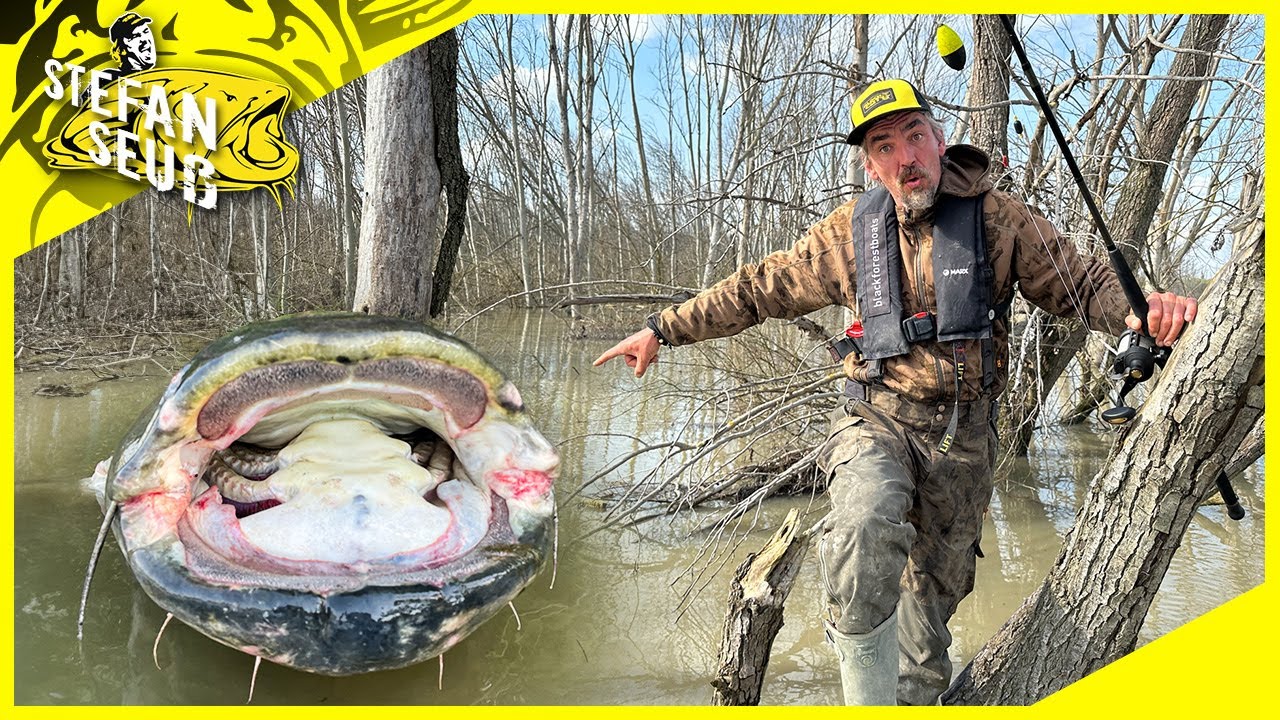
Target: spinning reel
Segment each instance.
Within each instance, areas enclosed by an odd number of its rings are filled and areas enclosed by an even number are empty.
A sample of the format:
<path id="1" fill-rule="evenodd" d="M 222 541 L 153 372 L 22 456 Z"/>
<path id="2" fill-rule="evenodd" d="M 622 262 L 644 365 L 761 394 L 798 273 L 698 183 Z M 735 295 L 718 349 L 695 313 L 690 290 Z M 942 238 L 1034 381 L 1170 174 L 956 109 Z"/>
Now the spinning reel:
<path id="1" fill-rule="evenodd" d="M 1129 329 L 1122 334 L 1111 369 L 1112 377 L 1115 382 L 1112 392 L 1113 407 L 1100 413 L 1102 420 L 1112 425 L 1121 426 L 1131 421 L 1137 414 L 1136 409 L 1126 404 L 1125 398 L 1132 389 L 1152 376 L 1156 367 L 1163 368 L 1170 356 L 1171 348 L 1157 346 L 1154 339 L 1144 333 Z"/>

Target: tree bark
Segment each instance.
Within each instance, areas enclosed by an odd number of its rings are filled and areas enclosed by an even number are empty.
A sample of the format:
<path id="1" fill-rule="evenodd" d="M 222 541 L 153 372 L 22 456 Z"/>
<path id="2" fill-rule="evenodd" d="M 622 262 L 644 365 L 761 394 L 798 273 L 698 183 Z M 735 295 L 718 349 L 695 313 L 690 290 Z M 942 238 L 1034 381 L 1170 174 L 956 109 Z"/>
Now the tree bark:
<path id="1" fill-rule="evenodd" d="M 335 138 L 334 146 L 338 154 L 335 180 L 339 189 L 338 226 L 341 231 L 339 245 L 343 262 L 343 299 L 348 306 L 353 303 L 358 273 L 357 260 L 359 249 L 359 231 L 353 207 L 354 185 L 354 169 L 352 159 L 350 113 L 346 88 L 339 88 L 332 96 L 336 111 Z"/>
<path id="2" fill-rule="evenodd" d="M 851 69 L 849 82 L 850 86 L 849 106 L 870 83 L 869 66 L 869 15 L 859 14 L 853 17 L 853 39 L 855 63 Z M 858 151 L 848 153 L 846 179 L 850 185 L 859 190 L 866 187 L 865 165 L 860 161 L 862 156 Z M 852 120 L 850 115 L 850 130 Z"/>
<path id="3" fill-rule="evenodd" d="M 365 145 L 365 188 L 367 195 L 362 212 L 357 285 L 353 303 L 355 311 L 421 319 L 426 318 L 431 299 L 431 262 L 435 255 L 437 210 L 440 193 L 440 175 L 436 164 L 430 74 L 430 50 L 423 44 L 368 75 Z"/>
<path id="4" fill-rule="evenodd" d="M 80 318 L 85 317 L 85 260 L 88 237 L 85 226 L 81 225 L 63 234 L 60 239 L 61 248 L 59 267 L 58 287 L 66 316 Z"/>
<path id="5" fill-rule="evenodd" d="M 160 301 L 160 270 L 161 266 L 160 255 L 160 242 L 155 209 L 158 193 L 157 191 L 148 191 L 146 195 L 147 199 L 147 231 L 150 266 L 151 300 L 151 317 L 157 317 Z"/>
<path id="6" fill-rule="evenodd" d="M 996 163 L 1008 156 L 1009 96 L 1011 41 L 998 15 L 974 15 L 973 63 L 967 105 L 987 108 L 971 113 L 969 120 L 971 144 L 987 152 Z"/>
<path id="7" fill-rule="evenodd" d="M 1200 316 L 1187 332 L 1132 428 L 1089 488 L 1059 557 L 1042 585 L 962 671 L 944 697 L 946 704 L 1026 704 L 1035 702 L 1130 652 L 1135 646 L 1143 620 L 1185 532 L 1201 502 L 1216 490 L 1214 481 L 1248 437 L 1263 412 L 1264 251 L 1261 220 L 1250 231 L 1254 239 L 1224 268 L 1201 307 Z"/>
<path id="8" fill-rule="evenodd" d="M 713 689 L 712 705 L 758 705 L 773 642 L 783 623 L 784 604 L 802 564 L 810 537 L 797 529 L 798 512 L 792 509 L 777 532 L 758 553 L 750 555 L 737 570 L 730 588 L 730 607 L 725 621 L 720 652 L 720 668 L 712 683 Z"/>
<path id="9" fill-rule="evenodd" d="M 435 130 L 435 155 L 447 204 L 445 227 L 433 274 L 430 314 L 434 318 L 442 312 L 450 294 L 453 275 L 465 228 L 467 199 L 470 179 L 463 163 L 458 131 L 458 107 L 457 78 L 459 49 L 456 30 L 449 30 L 429 42 L 432 107 Z"/>

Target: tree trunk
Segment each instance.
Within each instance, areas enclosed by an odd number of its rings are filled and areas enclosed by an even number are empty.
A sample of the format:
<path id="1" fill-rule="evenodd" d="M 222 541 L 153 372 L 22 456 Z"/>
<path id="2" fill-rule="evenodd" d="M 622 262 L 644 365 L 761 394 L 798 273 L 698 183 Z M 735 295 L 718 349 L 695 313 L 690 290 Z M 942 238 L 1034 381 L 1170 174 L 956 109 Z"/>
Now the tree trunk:
<path id="1" fill-rule="evenodd" d="M 1133 427 L 1088 490 L 1058 558 L 1043 584 L 974 658 L 943 697 L 946 704 L 1030 704 L 1132 651 L 1140 628 L 1178 546 L 1200 503 L 1215 491 L 1215 479 L 1243 443 L 1263 411 L 1263 226 L 1260 221 L 1250 230 L 1254 240 L 1224 268 L 1201 307 L 1200 317 L 1188 330 Z"/>
<path id="2" fill-rule="evenodd" d="M 850 106 L 860 93 L 870 84 L 869 67 L 869 15 L 860 14 L 853 17 L 853 37 L 855 64 L 851 69 L 849 102 Z M 865 168 L 860 160 L 860 153 L 849 152 L 846 166 L 846 179 L 856 189 L 866 188 Z"/>
<path id="3" fill-rule="evenodd" d="M 1011 41 L 998 15 L 974 15 L 973 65 L 968 94 L 968 105 L 975 107 L 993 106 L 971 113 L 969 117 L 969 133 L 970 143 L 988 153 L 996 164 L 1008 155 L 1009 95 Z"/>
<path id="4" fill-rule="evenodd" d="M 581 241 L 579 222 L 581 159 L 575 151 L 577 145 L 572 141 L 570 131 L 570 96 L 569 91 L 572 44 L 572 34 L 575 18 L 570 16 L 564 19 L 563 37 L 554 17 L 547 18 L 547 29 L 549 64 L 555 83 L 555 95 L 557 115 L 559 122 L 559 139 L 561 155 L 564 165 L 565 187 L 565 244 L 561 255 L 566 272 L 565 279 L 570 284 L 579 282 L 582 269 L 578 263 L 578 248 Z M 576 312 L 571 308 L 571 316 L 576 317 Z"/>
<path id="5" fill-rule="evenodd" d="M 435 255 L 437 209 L 440 193 L 440 175 L 436 164 L 430 76 L 430 50 L 424 44 L 369 74 L 367 84 L 367 114 L 365 138 L 365 187 L 367 195 L 362 212 L 357 285 L 353 303 L 355 311 L 421 319 L 426 318 L 431 299 L 431 262 Z"/>
<path id="6" fill-rule="evenodd" d="M 577 223 L 577 238 L 572 248 L 575 258 L 575 264 L 579 269 L 578 281 L 588 281 L 592 276 L 590 248 L 595 239 L 596 188 L 594 103 L 598 81 L 597 61 L 591 16 L 583 16 L 578 28 L 579 38 L 577 45 L 578 66 L 576 76 L 576 85 L 578 89 L 577 113 L 578 133 L 578 155 L 580 171 L 578 186 L 582 197 L 579 206 L 579 219 Z"/>
<path id="7" fill-rule="evenodd" d="M 503 73 L 505 89 L 507 94 L 510 140 L 514 169 L 513 177 L 517 218 L 517 226 L 522 298 L 521 304 L 526 307 L 533 307 L 533 297 L 531 291 L 533 286 L 527 214 L 525 204 L 526 200 L 524 147 L 520 139 L 516 95 L 518 82 L 513 70 Z M 513 40 L 515 24 L 514 19 L 508 16 L 505 20 L 505 45 L 507 57 L 513 61 L 515 56 Z"/>
<path id="8" fill-rule="evenodd" d="M 635 136 L 636 148 L 644 206 L 644 225 L 641 230 L 642 234 L 653 246 L 650 281 L 659 282 L 669 274 L 661 261 L 663 257 L 660 247 L 656 243 L 660 239 L 656 211 L 656 202 L 645 143 L 645 133 L 637 94 L 636 79 L 638 44 L 628 17 L 620 22 L 625 41 L 625 51 L 622 58 L 625 65 L 628 84 L 630 105 Z"/>
<path id="9" fill-rule="evenodd" d="M 353 304 L 355 287 L 357 279 L 357 260 L 359 249 L 359 233 L 353 206 L 354 186 L 354 170 L 351 155 L 351 134 L 350 112 L 347 101 L 345 88 L 340 88 L 332 95 L 336 110 L 335 141 L 334 145 L 338 152 L 338 164 L 336 171 L 339 194 L 338 225 L 341 231 L 340 245 L 344 262 L 343 289 L 343 298 L 348 307 Z"/>
<path id="10" fill-rule="evenodd" d="M 148 235 L 148 244 L 150 264 L 151 300 L 151 318 L 157 317 L 160 303 L 160 254 L 159 235 L 156 224 L 155 206 L 157 199 L 158 191 L 147 191 L 146 195 L 147 199 Z"/>
<path id="11" fill-rule="evenodd" d="M 58 283 L 59 291 L 66 315 L 70 317 L 81 318 L 85 316 L 85 261 L 87 238 L 87 227 L 81 225 L 63 234 L 59 240 L 61 247 Z"/>
<path id="12" fill-rule="evenodd" d="M 750 555 L 737 570 L 730 588 L 730 606 L 725 621 L 720 652 L 720 668 L 714 680 L 712 705 L 758 705 L 773 642 L 783 623 L 784 605 L 801 566 L 811 538 L 797 528 L 798 512 L 792 509 L 777 532 L 758 553 Z"/>
<path id="13" fill-rule="evenodd" d="M 430 59 L 432 112 L 435 129 L 435 155 L 447 203 L 445 227 L 433 275 L 430 314 L 433 318 L 441 313 L 449 297 L 453 275 L 465 228 L 469 177 L 463 163 L 458 132 L 458 97 L 457 93 L 458 43 L 456 30 L 450 30 L 427 43 Z"/>
<path id="14" fill-rule="evenodd" d="M 270 285 L 270 238 L 269 219 L 264 192 L 253 193 L 253 199 L 250 204 L 251 225 L 255 242 L 255 279 L 254 318 L 264 318 L 268 316 L 270 301 L 269 291 Z"/>

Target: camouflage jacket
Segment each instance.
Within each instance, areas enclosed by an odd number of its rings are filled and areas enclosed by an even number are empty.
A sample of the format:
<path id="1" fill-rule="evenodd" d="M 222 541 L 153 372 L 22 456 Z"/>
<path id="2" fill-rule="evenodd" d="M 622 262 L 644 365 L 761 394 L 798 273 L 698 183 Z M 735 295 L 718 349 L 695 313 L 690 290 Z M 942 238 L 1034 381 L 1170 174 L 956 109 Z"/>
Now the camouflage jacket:
<path id="1" fill-rule="evenodd" d="M 942 163 L 941 192 L 968 198 L 987 192 L 983 205 L 989 258 L 994 271 L 996 304 L 1008 302 L 1016 285 L 1027 300 L 1054 315 L 1084 318 L 1092 328 L 1117 334 L 1122 331 L 1129 308 L 1112 269 L 1100 259 L 1078 255 L 1071 240 L 1061 237 L 1040 213 L 1009 194 L 992 188 L 987 155 L 970 145 L 949 147 Z M 857 201 L 855 197 L 811 228 L 791 249 L 772 253 L 757 264 L 746 264 L 727 278 L 680 305 L 662 310 L 657 319 L 658 328 L 671 344 L 678 345 L 735 334 L 768 318 L 791 319 L 833 304 L 851 308 L 857 318 L 855 255 L 851 219 Z M 884 360 L 881 383 L 898 394 L 922 402 L 947 401 L 955 398 L 955 367 L 951 343 L 912 343 L 909 353 Z M 902 298 L 905 314 L 935 309 L 932 267 L 932 212 L 897 209 L 902 257 Z M 996 381 L 984 394 L 981 371 L 971 370 L 981 357 L 979 341 L 969 341 L 965 348 L 970 370 L 965 373 L 960 400 L 999 395 L 1007 382 L 1008 320 L 1000 317 L 994 322 Z M 851 354 L 844 361 L 845 374 L 863 382 L 868 378 L 865 363 Z"/>

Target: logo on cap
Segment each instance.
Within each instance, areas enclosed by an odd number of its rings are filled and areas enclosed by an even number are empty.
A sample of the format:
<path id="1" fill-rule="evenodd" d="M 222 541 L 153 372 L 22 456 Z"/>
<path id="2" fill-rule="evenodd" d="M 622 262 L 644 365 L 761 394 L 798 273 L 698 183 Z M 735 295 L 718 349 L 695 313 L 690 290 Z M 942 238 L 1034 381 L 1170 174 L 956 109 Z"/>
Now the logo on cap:
<path id="1" fill-rule="evenodd" d="M 868 116 L 877 108 L 883 105 L 895 102 L 897 97 L 892 88 L 886 88 L 870 95 L 863 99 L 860 105 L 861 111 L 864 117 Z"/>

